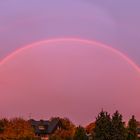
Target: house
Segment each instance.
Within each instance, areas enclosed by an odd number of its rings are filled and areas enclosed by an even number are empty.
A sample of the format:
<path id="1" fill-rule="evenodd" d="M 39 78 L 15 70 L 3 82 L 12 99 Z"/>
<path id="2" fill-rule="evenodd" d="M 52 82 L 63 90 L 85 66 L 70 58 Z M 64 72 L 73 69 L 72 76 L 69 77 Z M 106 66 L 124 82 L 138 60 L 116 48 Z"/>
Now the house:
<path id="1" fill-rule="evenodd" d="M 36 136 L 41 138 L 43 140 L 48 140 L 50 134 L 53 134 L 56 130 L 61 128 L 61 124 L 59 119 L 55 118 L 55 119 L 50 120 L 52 121 L 46 120 L 41 120 L 37 121 L 32 119 L 30 120 L 29 121 L 29 122 L 33 128 Z"/>

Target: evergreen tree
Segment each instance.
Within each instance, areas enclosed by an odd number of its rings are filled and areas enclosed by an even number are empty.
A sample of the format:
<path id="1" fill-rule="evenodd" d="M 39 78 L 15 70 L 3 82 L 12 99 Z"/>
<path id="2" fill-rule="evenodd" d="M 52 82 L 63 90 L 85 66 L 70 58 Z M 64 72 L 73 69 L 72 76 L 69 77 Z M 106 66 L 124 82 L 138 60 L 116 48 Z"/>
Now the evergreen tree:
<path id="1" fill-rule="evenodd" d="M 137 122 L 134 115 L 133 115 L 131 119 L 129 120 L 128 125 L 128 133 L 127 140 L 137 140 Z"/>
<path id="2" fill-rule="evenodd" d="M 111 138 L 113 140 L 126 140 L 126 130 L 124 124 L 122 120 L 122 115 L 117 111 L 113 114 L 112 119 L 112 123 Z"/>
<path id="3" fill-rule="evenodd" d="M 97 118 L 96 119 L 94 132 L 95 134 L 94 139 L 97 140 L 111 140 L 111 132 L 110 134 L 111 128 L 111 120 L 110 115 L 106 112 L 105 112 L 102 110 L 99 114 Z"/>
<path id="4" fill-rule="evenodd" d="M 75 133 L 73 139 L 74 140 L 87 140 L 87 137 L 85 129 L 82 127 L 80 126 L 76 128 Z"/>

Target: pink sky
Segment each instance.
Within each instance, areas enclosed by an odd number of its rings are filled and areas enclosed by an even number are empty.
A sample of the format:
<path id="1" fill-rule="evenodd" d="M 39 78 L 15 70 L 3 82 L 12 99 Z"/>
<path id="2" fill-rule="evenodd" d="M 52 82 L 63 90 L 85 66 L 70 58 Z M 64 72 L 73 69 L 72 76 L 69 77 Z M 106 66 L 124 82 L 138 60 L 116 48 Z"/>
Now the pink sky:
<path id="1" fill-rule="evenodd" d="M 10 117 L 17 116 L 22 116 L 28 118 L 29 114 L 33 114 L 31 116 L 38 119 L 43 118 L 49 118 L 52 116 L 58 116 L 69 117 L 74 122 L 78 124 L 85 124 L 95 119 L 95 117 L 99 111 L 103 108 L 111 113 L 113 113 L 117 108 L 124 116 L 126 120 L 130 115 L 135 114 L 138 119 L 140 119 L 139 107 L 140 79 L 140 72 L 128 61 L 116 53 L 111 51 L 111 49 L 107 49 L 95 44 L 89 44 L 85 42 L 67 40 L 65 41 L 56 41 L 48 43 L 43 43 L 21 51 L 0 65 L 0 91 L 2 94 L 0 100 L 1 105 L 0 107 L 1 115 Z"/>
<path id="2" fill-rule="evenodd" d="M 36 0 L 20 0 L 7 1 L 1 0 L 0 3 L 0 94 L 0 112 L 1 116 L 6 117 L 22 116 L 28 119 L 29 113 L 33 117 L 38 119 L 42 118 L 47 119 L 53 116 L 64 116 L 68 117 L 77 124 L 85 124 L 95 119 L 95 117 L 99 111 L 103 108 L 111 113 L 117 109 L 123 114 L 126 121 L 130 115 L 135 114 L 138 120 L 140 120 L 140 114 L 139 110 L 140 82 L 140 40 L 139 36 L 140 30 L 140 0 L 118 0 L 114 1 L 110 0 L 48 0 L 44 1 Z M 64 38 L 80 38 L 94 41 L 95 40 L 111 46 L 111 48 L 105 47 L 101 47 L 102 45 L 95 43 L 91 43 L 68 40 L 63 42 L 61 41 L 56 41 L 48 43 L 34 44 L 34 43 L 42 40 L 58 38 Z M 31 44 L 34 46 L 28 48 L 26 44 Z M 19 52 L 19 48 L 23 48 Z"/>

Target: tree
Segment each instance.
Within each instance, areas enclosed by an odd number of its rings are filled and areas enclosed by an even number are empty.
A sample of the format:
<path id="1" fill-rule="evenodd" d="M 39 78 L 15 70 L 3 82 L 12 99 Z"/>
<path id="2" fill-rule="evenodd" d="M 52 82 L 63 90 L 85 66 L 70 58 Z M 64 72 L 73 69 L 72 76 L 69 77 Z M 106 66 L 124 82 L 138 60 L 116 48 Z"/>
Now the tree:
<path id="1" fill-rule="evenodd" d="M 133 115 L 131 119 L 129 120 L 128 125 L 128 133 L 127 140 L 137 140 L 137 122 L 134 115 Z"/>
<path id="2" fill-rule="evenodd" d="M 122 120 L 122 115 L 117 111 L 113 114 L 112 119 L 112 124 L 111 135 L 111 139 L 114 140 L 125 140 L 126 138 L 126 130 L 124 124 Z"/>
<path id="3" fill-rule="evenodd" d="M 0 133 L 1 135 L 4 131 L 8 123 L 8 120 L 4 118 L 0 120 Z"/>
<path id="4" fill-rule="evenodd" d="M 73 123 L 67 118 L 57 118 L 58 120 L 59 119 L 60 120 L 61 128 L 57 130 L 51 135 L 50 135 L 49 139 L 52 140 L 72 140 L 74 133 L 75 127 Z M 55 118 L 54 118 L 51 119 L 57 119 Z"/>
<path id="5" fill-rule="evenodd" d="M 88 139 L 93 140 L 94 138 L 94 132 L 95 126 L 95 122 L 91 122 L 91 123 L 87 125 L 85 129 L 86 129 L 86 132 L 88 136 Z"/>
<path id="6" fill-rule="evenodd" d="M 93 133 L 95 126 L 95 122 L 94 122 L 90 123 L 90 124 L 86 126 L 86 130 L 87 134 L 89 134 Z"/>
<path id="7" fill-rule="evenodd" d="M 18 140 L 30 140 L 34 138 L 34 134 L 33 129 L 28 122 L 29 121 L 26 121 L 20 118 L 13 118 L 15 119 L 11 119 L 6 126 L 2 136 L 4 140 L 5 139 Z"/>
<path id="8" fill-rule="evenodd" d="M 110 140 L 111 138 L 111 133 L 110 135 L 111 129 L 111 120 L 110 115 L 106 112 L 105 112 L 102 110 L 98 115 L 97 119 L 96 117 L 95 125 L 94 134 L 95 132 L 94 139 L 97 140 Z"/>
<path id="9" fill-rule="evenodd" d="M 87 137 L 85 129 L 82 127 L 80 126 L 76 128 L 75 133 L 73 139 L 74 140 L 87 140 Z"/>

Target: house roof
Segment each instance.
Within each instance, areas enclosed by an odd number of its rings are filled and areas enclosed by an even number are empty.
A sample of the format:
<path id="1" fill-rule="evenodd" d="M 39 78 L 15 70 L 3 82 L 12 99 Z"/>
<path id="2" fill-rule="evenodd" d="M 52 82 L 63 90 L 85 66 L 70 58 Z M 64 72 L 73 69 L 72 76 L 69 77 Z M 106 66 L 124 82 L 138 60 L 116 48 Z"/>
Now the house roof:
<path id="1" fill-rule="evenodd" d="M 32 119 L 28 121 L 32 124 L 31 125 L 37 126 L 42 125 L 49 125 L 50 123 L 50 121 L 46 120 L 41 120 L 37 121 Z"/>
<path id="2" fill-rule="evenodd" d="M 55 118 L 57 119 L 53 119 L 50 121 L 46 120 L 42 120 L 38 121 L 32 119 L 28 121 L 30 122 L 30 123 L 33 127 L 36 134 L 49 134 L 53 133 L 59 124 L 59 119 Z M 38 127 L 42 126 L 45 128 L 42 130 Z"/>

